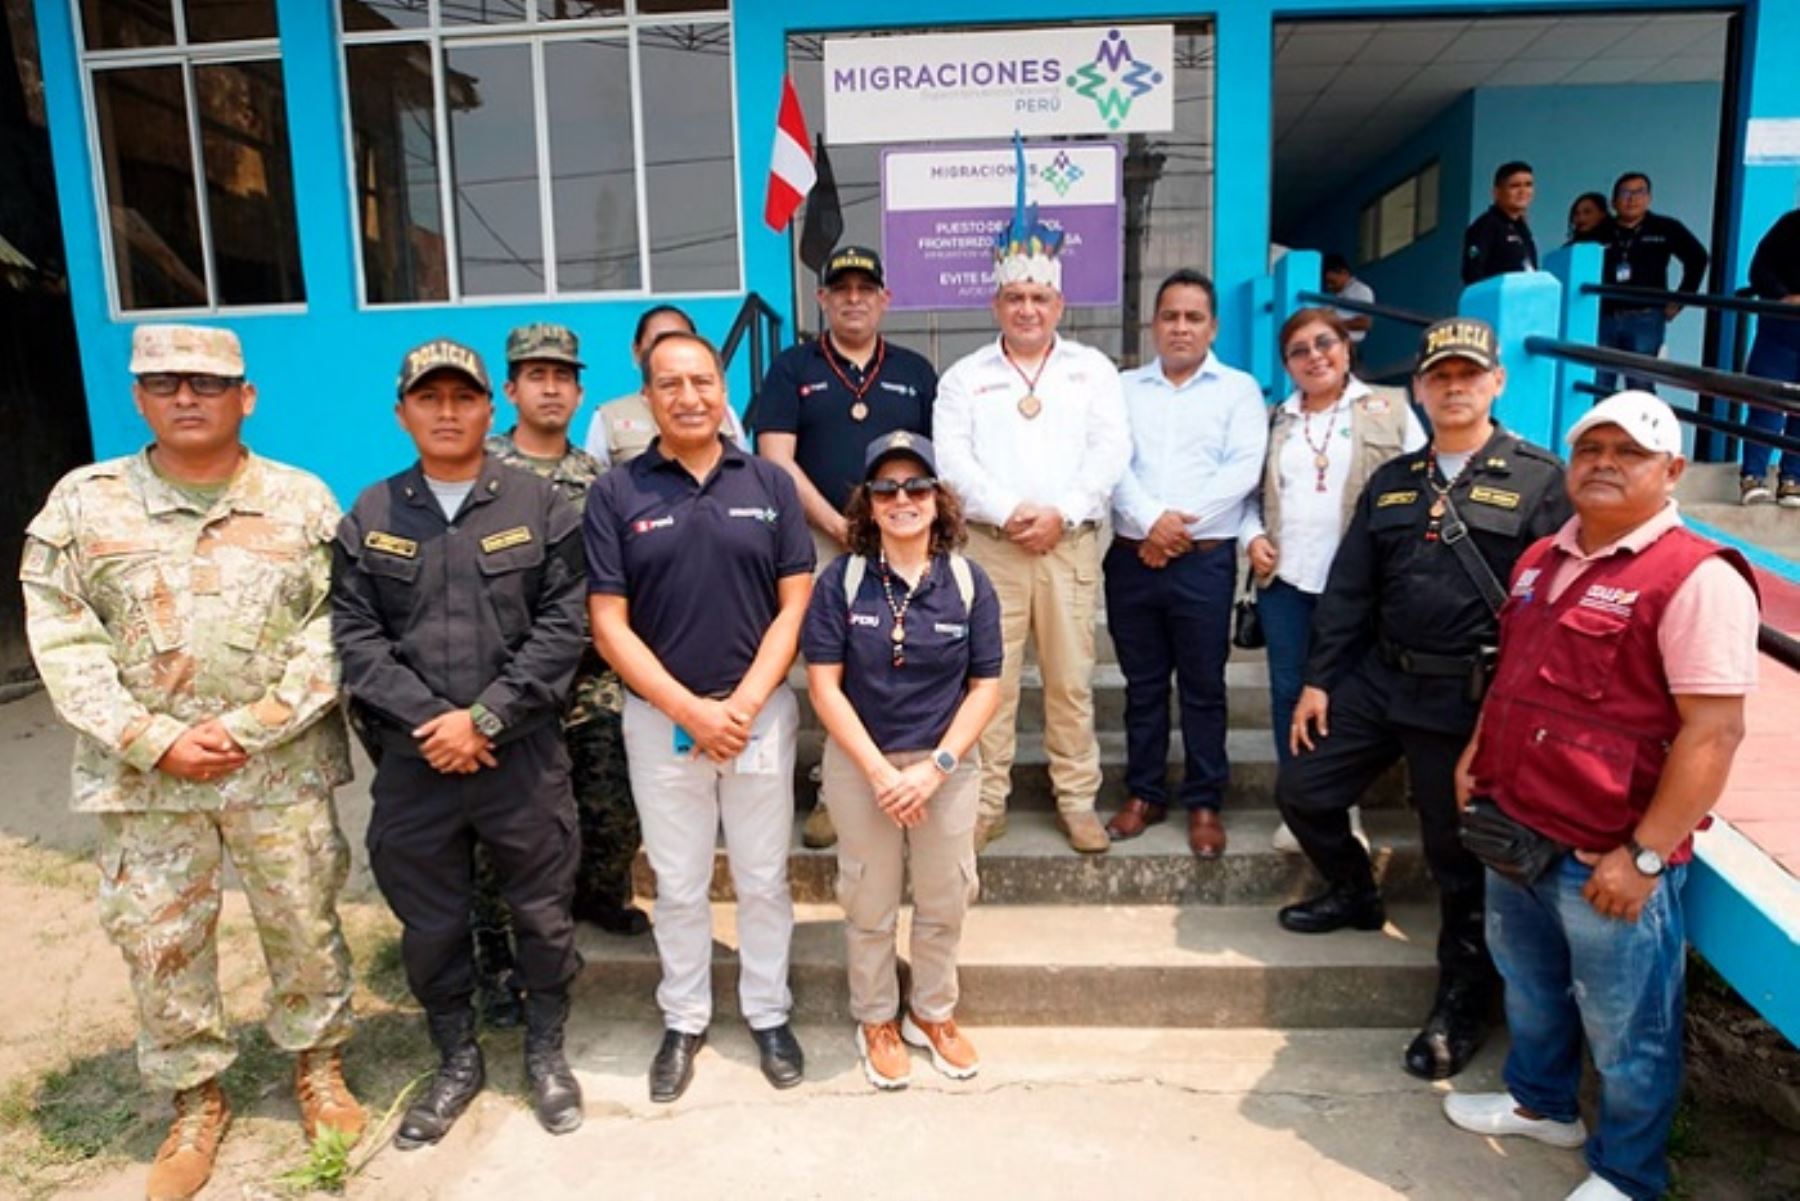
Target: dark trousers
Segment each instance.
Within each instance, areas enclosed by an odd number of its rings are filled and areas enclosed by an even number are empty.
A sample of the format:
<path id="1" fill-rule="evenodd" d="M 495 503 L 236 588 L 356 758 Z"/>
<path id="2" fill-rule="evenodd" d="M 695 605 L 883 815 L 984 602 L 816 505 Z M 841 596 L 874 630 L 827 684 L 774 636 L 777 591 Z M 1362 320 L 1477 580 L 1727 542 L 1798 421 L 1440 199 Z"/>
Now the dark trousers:
<path id="1" fill-rule="evenodd" d="M 1440 892 L 1441 922 L 1437 955 L 1443 981 L 1493 978 L 1483 930 L 1484 868 L 1460 843 L 1453 771 L 1470 734 L 1425 729 L 1391 720 L 1381 688 L 1365 664 L 1330 694 L 1329 737 L 1314 736 L 1314 749 L 1289 759 L 1278 772 L 1277 800 L 1284 817 L 1309 859 L 1329 884 L 1357 890 L 1375 889 L 1370 856 L 1352 834 L 1348 813 L 1372 783 L 1398 759 L 1405 757 L 1428 866 Z"/>
<path id="2" fill-rule="evenodd" d="M 1178 688 L 1185 763 L 1178 797 L 1186 809 L 1219 809 L 1228 782 L 1226 686 L 1225 681 L 1236 560 L 1235 541 L 1222 542 L 1205 551 L 1195 550 L 1156 570 L 1141 563 L 1135 545 L 1115 540 L 1104 561 L 1108 625 L 1126 681 L 1127 781 L 1130 794 L 1154 805 L 1166 805 L 1171 673 Z"/>
<path id="3" fill-rule="evenodd" d="M 1748 374 L 1771 380 L 1800 383 L 1800 320 L 1774 321 L 1764 319 L 1758 332 L 1746 366 Z M 1748 406 L 1745 423 L 1765 433 L 1782 433 L 1791 438 L 1800 438 L 1800 415 L 1784 415 L 1776 410 Z M 1774 451 L 1772 447 L 1746 441 L 1743 450 L 1743 474 L 1761 479 L 1766 473 Z M 1800 481 L 1800 453 L 1781 452 L 1779 474 L 1783 481 Z"/>
<path id="4" fill-rule="evenodd" d="M 1309 646 L 1311 620 L 1319 595 L 1303 591 L 1278 577 L 1258 591 L 1257 605 L 1265 636 L 1270 695 L 1271 722 L 1278 762 L 1284 762 L 1290 757 L 1289 736 L 1293 712 L 1302 689 Z"/>
<path id="5" fill-rule="evenodd" d="M 474 987 L 470 931 L 471 904 L 474 897 L 474 850 L 478 840 L 485 848 L 510 914 L 517 945 L 517 982 L 528 992 L 547 994 L 564 991 L 581 964 L 574 948 L 571 911 L 579 849 L 568 755 L 553 722 L 497 749 L 498 767 L 466 775 L 441 775 L 420 758 L 390 752 L 382 756 L 372 786 L 374 806 L 367 838 L 372 870 L 385 899 L 403 924 L 402 955 L 411 991 L 428 1011 L 439 1012 L 466 1006 Z"/>

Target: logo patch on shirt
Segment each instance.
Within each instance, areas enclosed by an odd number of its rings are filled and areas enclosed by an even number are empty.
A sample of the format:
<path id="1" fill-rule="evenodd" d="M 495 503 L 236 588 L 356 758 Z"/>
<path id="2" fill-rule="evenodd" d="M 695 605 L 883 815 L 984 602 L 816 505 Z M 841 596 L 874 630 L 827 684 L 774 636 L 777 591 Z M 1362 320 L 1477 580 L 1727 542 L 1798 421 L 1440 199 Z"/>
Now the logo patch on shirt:
<path id="1" fill-rule="evenodd" d="M 968 627 L 965 623 L 939 622 L 934 624 L 934 631 L 948 636 L 954 639 L 960 639 L 966 636 Z"/>
<path id="2" fill-rule="evenodd" d="M 662 517 L 651 519 L 642 519 L 632 523 L 631 529 L 634 534 L 642 535 L 655 530 L 672 527 L 675 523 L 674 515 L 666 515 Z"/>
<path id="3" fill-rule="evenodd" d="M 1580 607 L 1592 609 L 1623 617 L 1630 617 L 1639 595 L 1639 590 L 1628 590 L 1601 584 L 1594 584 L 1589 587 L 1579 603 Z"/>
<path id="4" fill-rule="evenodd" d="M 1521 495 L 1516 492 L 1482 486 L 1476 486 L 1471 489 L 1470 498 L 1472 502 L 1484 504 L 1509 510 L 1517 509 L 1521 501 Z"/>
<path id="5" fill-rule="evenodd" d="M 1512 595 L 1530 597 L 1534 589 L 1535 583 L 1541 574 L 1541 569 L 1531 568 L 1521 572 L 1512 589 Z"/>
<path id="6" fill-rule="evenodd" d="M 512 547 L 529 543 L 533 540 L 531 532 L 526 526 L 519 526 L 482 538 L 480 545 L 484 553 L 492 554 Z"/>
<path id="7" fill-rule="evenodd" d="M 1365 402 L 1364 407 L 1366 413 L 1372 416 L 1386 415 L 1390 407 L 1389 402 L 1385 397 L 1371 396 Z"/>
<path id="8" fill-rule="evenodd" d="M 829 387 L 829 381 L 818 381 L 800 384 L 797 389 L 797 394 L 801 399 L 816 393 L 826 391 Z"/>
<path id="9" fill-rule="evenodd" d="M 994 392 L 1010 391 L 1014 386 L 1011 380 L 1006 381 L 986 383 L 976 387 L 974 391 L 976 395 L 983 395 Z"/>
<path id="10" fill-rule="evenodd" d="M 1410 505 L 1417 501 L 1419 494 L 1416 490 L 1389 491 L 1378 496 L 1376 503 L 1376 508 L 1382 508 L 1400 505 Z"/>
<path id="11" fill-rule="evenodd" d="M 772 507 L 738 507 L 728 509 L 728 516 L 735 518 L 746 518 L 759 520 L 767 524 L 773 524 L 777 521 L 779 514 L 778 510 Z"/>
<path id="12" fill-rule="evenodd" d="M 418 553 L 418 545 L 416 541 L 381 531 L 371 531 L 365 535 L 364 544 L 367 548 L 406 558 L 416 558 Z"/>
<path id="13" fill-rule="evenodd" d="M 913 385 L 886 381 L 882 381 L 877 385 L 882 389 L 910 397 L 917 395 L 917 390 Z"/>
<path id="14" fill-rule="evenodd" d="M 878 628 L 880 623 L 879 615 L 852 612 L 848 614 L 849 625 L 872 628 Z"/>

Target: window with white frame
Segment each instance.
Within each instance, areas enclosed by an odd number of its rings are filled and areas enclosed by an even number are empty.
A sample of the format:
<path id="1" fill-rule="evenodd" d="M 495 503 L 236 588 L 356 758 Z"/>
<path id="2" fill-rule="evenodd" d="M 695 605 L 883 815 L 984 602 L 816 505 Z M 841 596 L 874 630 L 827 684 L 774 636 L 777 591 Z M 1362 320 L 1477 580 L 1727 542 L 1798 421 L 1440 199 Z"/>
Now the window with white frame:
<path id="1" fill-rule="evenodd" d="M 80 55 L 92 112 L 92 141 L 117 311 L 196 310 L 295 304 L 304 302 L 275 0 L 77 0 Z"/>
<path id="2" fill-rule="evenodd" d="M 1436 229 L 1438 222 L 1440 166 L 1435 159 L 1418 171 L 1385 191 L 1360 211 L 1358 237 L 1358 262 L 1367 264 L 1398 252 Z"/>
<path id="3" fill-rule="evenodd" d="M 742 287 L 731 35 L 727 0 L 339 0 L 363 298 L 370 305 L 450 301 L 469 298 L 732 292 Z"/>

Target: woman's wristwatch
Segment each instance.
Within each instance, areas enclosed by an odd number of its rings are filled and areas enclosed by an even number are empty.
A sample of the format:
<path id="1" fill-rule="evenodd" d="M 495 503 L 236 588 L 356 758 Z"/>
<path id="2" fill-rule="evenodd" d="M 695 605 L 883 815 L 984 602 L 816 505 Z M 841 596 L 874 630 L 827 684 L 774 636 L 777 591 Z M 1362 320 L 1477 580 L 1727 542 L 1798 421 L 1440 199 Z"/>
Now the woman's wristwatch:
<path id="1" fill-rule="evenodd" d="M 931 755 L 931 761 L 936 769 L 943 775 L 948 776 L 956 771 L 960 762 L 959 757 L 948 749 L 940 747 Z"/>

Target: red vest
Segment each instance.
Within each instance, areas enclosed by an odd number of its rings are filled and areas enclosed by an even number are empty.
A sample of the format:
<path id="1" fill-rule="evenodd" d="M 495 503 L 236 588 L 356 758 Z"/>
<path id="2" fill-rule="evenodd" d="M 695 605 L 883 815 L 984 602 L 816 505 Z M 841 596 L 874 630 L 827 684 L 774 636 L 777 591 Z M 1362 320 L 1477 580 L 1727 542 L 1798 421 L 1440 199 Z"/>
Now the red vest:
<path id="1" fill-rule="evenodd" d="M 1480 746 L 1472 769 L 1481 786 L 1512 818 L 1575 849 L 1605 852 L 1627 842 L 1651 802 L 1681 720 L 1664 671 L 1657 634 L 1667 604 L 1685 580 L 1705 559 L 1720 554 L 1755 587 L 1753 573 L 1741 555 L 1677 526 L 1638 553 L 1618 552 L 1588 567 L 1553 604 L 1544 596 L 1566 554 L 1545 537 L 1519 558 L 1513 591 L 1500 615 L 1500 665 L 1483 707 Z M 1670 861 L 1685 862 L 1692 850 L 1686 839 Z"/>

